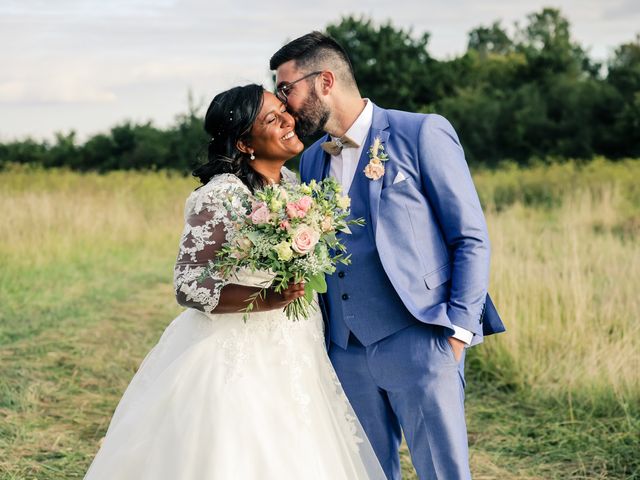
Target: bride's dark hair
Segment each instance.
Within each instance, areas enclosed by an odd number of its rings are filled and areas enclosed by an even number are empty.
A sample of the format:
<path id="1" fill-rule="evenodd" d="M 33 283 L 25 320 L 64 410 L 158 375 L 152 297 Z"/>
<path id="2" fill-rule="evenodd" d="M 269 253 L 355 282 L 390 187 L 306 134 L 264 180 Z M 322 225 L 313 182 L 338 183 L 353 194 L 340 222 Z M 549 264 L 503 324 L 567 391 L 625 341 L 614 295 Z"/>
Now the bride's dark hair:
<path id="1" fill-rule="evenodd" d="M 195 169 L 192 174 L 205 185 L 213 176 L 224 173 L 229 173 L 235 175 L 242 180 L 252 192 L 263 187 L 265 183 L 264 178 L 250 166 L 250 155 L 242 152 L 236 147 L 239 140 L 249 143 L 250 139 L 250 130 L 262 106 L 264 98 L 264 90 L 261 85 L 250 84 L 245 86 L 234 87 L 215 96 L 206 113 L 204 123 L 204 129 L 211 136 L 207 151 L 208 162 Z"/>

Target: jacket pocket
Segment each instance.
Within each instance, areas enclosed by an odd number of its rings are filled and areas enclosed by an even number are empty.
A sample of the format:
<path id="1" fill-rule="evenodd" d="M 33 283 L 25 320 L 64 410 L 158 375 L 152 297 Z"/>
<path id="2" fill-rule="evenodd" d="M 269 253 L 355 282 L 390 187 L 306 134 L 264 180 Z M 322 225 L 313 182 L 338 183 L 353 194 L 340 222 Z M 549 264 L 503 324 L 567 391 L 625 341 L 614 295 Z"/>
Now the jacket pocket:
<path id="1" fill-rule="evenodd" d="M 451 279 L 451 267 L 449 263 L 447 263 L 428 274 L 423 277 L 424 281 L 426 285 L 427 289 L 433 289 L 441 285 L 447 281 Z"/>

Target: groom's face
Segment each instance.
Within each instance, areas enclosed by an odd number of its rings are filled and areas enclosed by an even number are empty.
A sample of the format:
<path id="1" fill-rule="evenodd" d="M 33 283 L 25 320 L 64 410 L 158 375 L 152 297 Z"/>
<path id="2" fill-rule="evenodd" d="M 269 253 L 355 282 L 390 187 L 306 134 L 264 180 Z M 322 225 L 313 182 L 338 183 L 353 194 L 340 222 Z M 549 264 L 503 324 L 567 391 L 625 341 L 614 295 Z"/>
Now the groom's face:
<path id="1" fill-rule="evenodd" d="M 276 85 L 279 87 L 283 85 L 292 85 L 287 90 L 287 109 L 296 121 L 296 125 L 295 129 L 298 136 L 302 138 L 312 135 L 323 130 L 330 114 L 329 108 L 323 103 L 316 90 L 316 82 L 319 75 L 313 75 L 306 79 L 298 81 L 310 72 L 300 70 L 296 67 L 294 59 L 281 65 L 276 72 Z"/>

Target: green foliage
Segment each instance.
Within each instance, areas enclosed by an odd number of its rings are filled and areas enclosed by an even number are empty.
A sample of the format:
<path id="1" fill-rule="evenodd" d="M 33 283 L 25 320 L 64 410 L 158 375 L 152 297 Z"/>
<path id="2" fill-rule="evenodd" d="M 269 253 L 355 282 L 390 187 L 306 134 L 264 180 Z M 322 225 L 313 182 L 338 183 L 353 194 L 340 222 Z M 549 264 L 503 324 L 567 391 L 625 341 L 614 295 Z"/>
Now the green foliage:
<path id="1" fill-rule="evenodd" d="M 326 31 L 340 43 L 348 51 L 355 73 L 356 80 L 366 94 L 369 90 L 365 86 L 375 85 L 375 94 L 372 98 L 381 106 L 411 111 L 416 111 L 423 105 L 431 103 L 436 97 L 433 67 L 437 62 L 429 56 L 427 49 L 429 34 L 425 33 L 418 39 L 413 38 L 410 31 L 395 28 L 389 23 L 376 27 L 371 20 L 359 19 L 350 16 L 341 20 L 339 24 L 327 26 Z"/>
<path id="2" fill-rule="evenodd" d="M 189 94 L 188 109 L 187 113 L 176 116 L 174 125 L 165 130 L 157 128 L 150 122 L 142 124 L 134 124 L 128 121 L 113 127 L 107 134 L 101 133 L 90 137 L 83 145 L 79 145 L 74 130 L 66 134 L 56 133 L 54 143 L 43 142 L 39 143 L 31 139 L 0 144 L 0 169 L 9 164 L 29 164 L 56 167 L 66 166 L 76 170 L 105 172 L 115 170 L 149 170 L 170 169 L 188 173 L 206 157 L 207 134 L 203 129 L 200 109 Z"/>
<path id="3" fill-rule="evenodd" d="M 501 27 L 500 22 L 495 22 L 489 27 L 478 27 L 472 30 L 469 34 L 468 49 L 476 51 L 485 56 L 492 54 L 505 55 L 513 51 L 513 43 L 503 28 Z"/>

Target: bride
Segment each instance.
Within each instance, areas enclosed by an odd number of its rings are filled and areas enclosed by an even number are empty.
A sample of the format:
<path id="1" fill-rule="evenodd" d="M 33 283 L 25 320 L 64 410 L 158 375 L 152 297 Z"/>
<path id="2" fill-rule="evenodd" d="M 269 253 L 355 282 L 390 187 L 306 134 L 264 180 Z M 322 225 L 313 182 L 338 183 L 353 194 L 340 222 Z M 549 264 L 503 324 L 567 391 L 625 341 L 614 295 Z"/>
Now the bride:
<path id="1" fill-rule="evenodd" d="M 228 206 L 238 200 L 238 192 L 254 192 L 269 182 L 279 183 L 283 177 L 292 180 L 296 177 L 282 165 L 304 148 L 294 131 L 294 121 L 277 98 L 257 85 L 248 85 L 217 94 L 206 113 L 205 128 L 210 135 L 207 163 L 193 172 L 203 184 L 188 197 L 185 209 L 185 224 L 175 268 L 174 283 L 178 302 L 187 309 L 168 326 L 156 346 L 147 355 L 123 396 L 113 416 L 104 441 L 85 477 L 89 480 L 268 479 L 317 479 L 328 480 L 385 479 L 384 473 L 340 385 L 325 350 L 322 317 L 317 312 L 305 321 L 289 321 L 283 312 L 285 305 L 304 294 L 304 284 L 293 285 L 279 294 L 270 289 L 245 322 L 242 313 L 248 297 L 271 278 L 263 273 L 238 272 L 232 284 L 211 276 L 201 282 L 201 274 L 235 227 L 228 215 Z"/>

